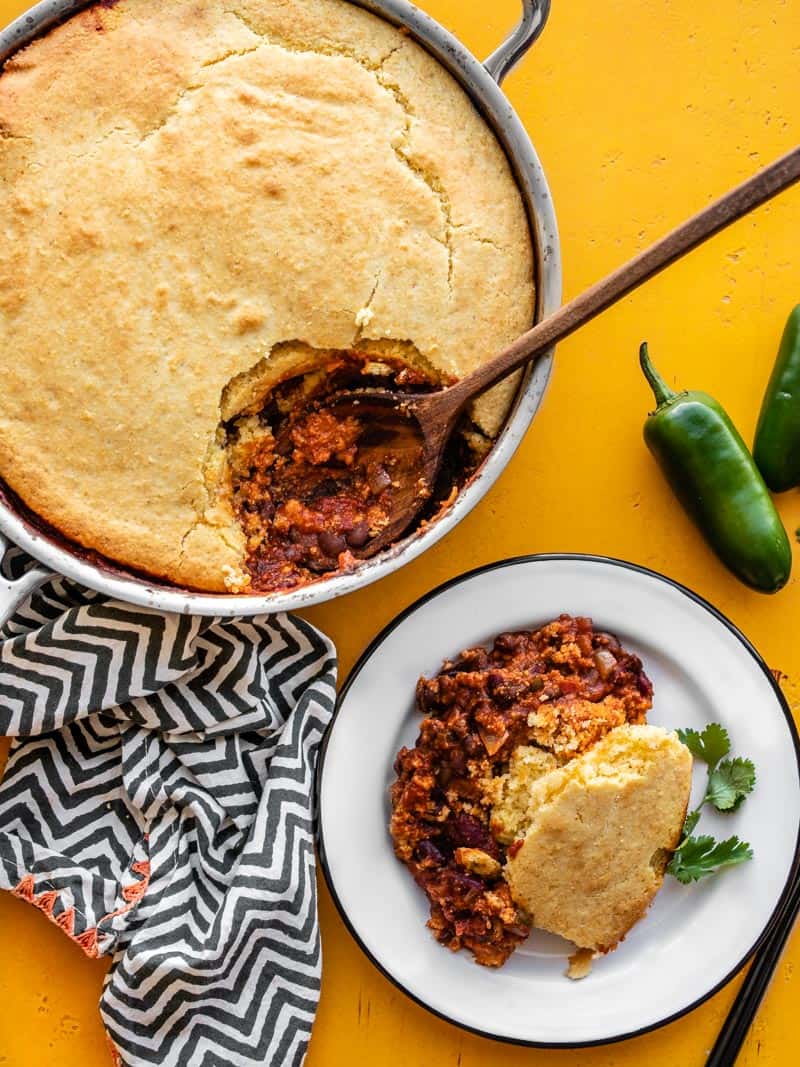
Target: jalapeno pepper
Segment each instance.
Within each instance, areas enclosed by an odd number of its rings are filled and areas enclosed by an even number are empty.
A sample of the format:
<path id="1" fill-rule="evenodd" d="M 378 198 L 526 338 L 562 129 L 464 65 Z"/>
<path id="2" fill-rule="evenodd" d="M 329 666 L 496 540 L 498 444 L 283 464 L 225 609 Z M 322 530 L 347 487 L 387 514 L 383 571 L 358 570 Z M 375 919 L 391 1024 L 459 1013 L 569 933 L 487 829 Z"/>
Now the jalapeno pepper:
<path id="1" fill-rule="evenodd" d="M 645 440 L 676 495 L 718 556 L 739 579 L 752 588 L 767 593 L 777 592 L 789 579 L 792 557 L 788 537 L 763 480 L 741 437 L 722 407 L 709 395 L 696 391 L 672 392 L 651 364 L 646 342 L 640 348 L 640 365 L 655 394 L 658 408 L 648 416 L 644 429 Z"/>
<path id="2" fill-rule="evenodd" d="M 800 485 L 800 304 L 791 312 L 785 327 L 775 364 L 765 393 L 757 426 L 753 453 L 755 461 L 768 487 L 777 493 Z"/>

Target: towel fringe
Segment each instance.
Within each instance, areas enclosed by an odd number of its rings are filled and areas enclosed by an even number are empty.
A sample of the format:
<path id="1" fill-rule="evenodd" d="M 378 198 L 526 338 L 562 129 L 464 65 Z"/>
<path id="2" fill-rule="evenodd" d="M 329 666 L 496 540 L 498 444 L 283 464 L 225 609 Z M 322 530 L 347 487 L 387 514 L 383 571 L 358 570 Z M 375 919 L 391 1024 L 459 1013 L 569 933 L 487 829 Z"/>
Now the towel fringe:
<path id="1" fill-rule="evenodd" d="M 97 926 L 90 928 L 78 935 L 74 934 L 75 910 L 73 906 L 65 906 L 63 911 L 54 916 L 54 909 L 62 895 L 59 891 L 50 890 L 35 894 L 35 876 L 31 874 L 25 875 L 11 893 L 33 905 L 55 924 L 91 958 L 98 958 L 100 954 L 98 936 L 98 925 L 126 913 L 136 906 L 144 896 L 149 886 L 151 871 L 149 860 L 135 861 L 130 868 L 131 873 L 140 876 L 137 881 L 122 888 L 121 894 L 126 903 L 121 907 L 103 916 Z"/>

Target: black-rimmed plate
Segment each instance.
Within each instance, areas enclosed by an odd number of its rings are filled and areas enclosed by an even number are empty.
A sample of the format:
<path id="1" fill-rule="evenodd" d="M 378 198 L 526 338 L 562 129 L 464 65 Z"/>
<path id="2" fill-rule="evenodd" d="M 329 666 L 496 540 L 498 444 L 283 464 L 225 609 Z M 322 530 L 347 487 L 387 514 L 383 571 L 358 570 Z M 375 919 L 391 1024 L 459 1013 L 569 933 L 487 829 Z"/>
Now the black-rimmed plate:
<path id="1" fill-rule="evenodd" d="M 369 648 L 348 679 L 327 737 L 319 769 L 319 841 L 323 868 L 340 913 L 362 948 L 388 977 L 419 1003 L 454 1023 L 495 1038 L 534 1045 L 573 1046 L 617 1040 L 669 1022 L 707 998 L 742 966 L 767 928 L 797 864 L 800 792 L 797 736 L 789 710 L 766 665 L 739 631 L 702 599 L 661 575 L 610 559 L 581 556 L 539 557 L 505 561 L 461 577 L 429 594 L 390 624 Z M 596 961 L 590 977 L 573 983 L 564 976 L 570 945 L 554 936 L 535 932 L 500 970 L 477 966 L 466 951 L 454 954 L 436 943 L 426 927 L 428 901 L 393 854 L 388 828 L 393 759 L 401 745 L 413 745 L 419 728 L 413 693 L 418 676 L 435 674 L 443 660 L 470 646 L 490 642 L 499 631 L 539 626 L 562 613 L 591 616 L 598 627 L 616 634 L 626 648 L 640 655 L 656 689 L 649 721 L 673 729 L 719 721 L 729 729 L 736 752 L 754 759 L 759 774 L 756 790 L 738 812 L 729 816 L 704 811 L 702 829 L 720 838 L 735 833 L 752 843 L 756 859 L 687 888 L 668 877 L 651 910 L 616 951 Z M 704 790 L 705 768 L 695 766 L 694 796 Z"/>

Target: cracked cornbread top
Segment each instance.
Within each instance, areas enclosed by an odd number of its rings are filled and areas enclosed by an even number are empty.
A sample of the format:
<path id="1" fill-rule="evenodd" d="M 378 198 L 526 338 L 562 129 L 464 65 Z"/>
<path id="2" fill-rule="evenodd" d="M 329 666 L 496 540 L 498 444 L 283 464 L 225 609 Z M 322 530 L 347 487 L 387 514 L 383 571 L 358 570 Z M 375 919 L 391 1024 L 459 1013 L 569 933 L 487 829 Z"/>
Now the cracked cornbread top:
<path id="1" fill-rule="evenodd" d="M 0 474 L 31 508 L 75 541 L 134 567 L 185 585 L 210 590 L 248 590 L 244 536 L 234 511 L 221 424 L 258 409 L 274 385 L 349 350 L 405 360 L 441 382 L 462 376 L 529 326 L 533 316 L 532 250 L 523 205 L 503 152 L 460 88 L 428 54 L 397 29 L 344 0 L 123 0 L 83 11 L 9 59 L 0 78 L 0 329 L 5 362 L 0 404 Z M 513 386 L 507 384 L 479 401 L 472 413 L 477 436 L 491 439 L 499 429 Z"/>

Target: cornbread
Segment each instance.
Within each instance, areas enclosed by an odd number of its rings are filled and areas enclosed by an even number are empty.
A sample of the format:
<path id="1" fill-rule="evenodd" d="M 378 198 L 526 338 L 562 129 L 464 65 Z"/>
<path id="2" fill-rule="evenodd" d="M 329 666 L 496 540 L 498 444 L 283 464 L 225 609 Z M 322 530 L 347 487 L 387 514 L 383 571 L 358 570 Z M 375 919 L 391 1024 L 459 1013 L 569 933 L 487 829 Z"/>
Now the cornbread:
<path id="1" fill-rule="evenodd" d="M 586 977 L 591 973 L 594 954 L 590 949 L 577 949 L 569 958 L 566 972 L 566 976 L 572 980 L 577 981 Z"/>
<path id="2" fill-rule="evenodd" d="M 567 761 L 588 750 L 621 723 L 642 723 L 651 704 L 652 688 L 638 657 L 624 650 L 614 636 L 594 629 L 591 620 L 564 615 L 537 630 L 498 634 L 490 648 L 474 647 L 445 662 L 436 677 L 419 679 L 416 704 L 423 717 L 415 746 L 401 749 L 395 762 L 390 830 L 395 852 L 431 902 L 429 926 L 438 941 L 454 951 L 465 947 L 484 966 L 501 966 L 529 934 L 529 922 L 513 899 L 502 870 L 514 846 L 517 825 L 510 823 L 506 834 L 498 823 L 501 804 L 524 810 L 537 777 L 544 781 Z"/>
<path id="3" fill-rule="evenodd" d="M 0 78 L 0 338 L 6 358 L 0 404 L 0 475 L 31 509 L 76 542 L 144 571 L 197 589 L 247 591 L 250 586 L 245 536 L 232 503 L 226 425 L 259 411 L 275 385 L 351 352 L 404 361 L 439 382 L 461 377 L 531 325 L 534 303 L 532 249 L 524 208 L 504 153 L 461 89 L 435 60 L 396 28 L 343 0 L 121 0 L 84 9 L 9 59 Z M 513 385 L 507 384 L 475 405 L 473 438 L 488 443 L 501 425 Z"/>
<path id="4" fill-rule="evenodd" d="M 485 783 L 486 794 L 492 802 L 491 825 L 492 833 L 498 841 L 505 845 L 511 844 L 519 834 L 520 814 L 527 811 L 531 789 L 535 782 L 561 765 L 552 753 L 534 746 L 519 745 L 512 753 L 507 773 L 488 779 Z"/>
<path id="5" fill-rule="evenodd" d="M 626 725 L 615 728 L 585 754 L 533 780 L 526 791 L 506 786 L 492 817 L 520 844 L 509 848 L 505 874 L 514 900 L 536 926 L 567 938 L 580 947 L 606 953 L 615 947 L 647 910 L 662 883 L 669 854 L 678 844 L 688 804 L 691 785 L 692 756 L 675 734 L 651 725 Z M 522 769 L 529 781 L 524 761 L 510 767 L 509 776 Z"/>

